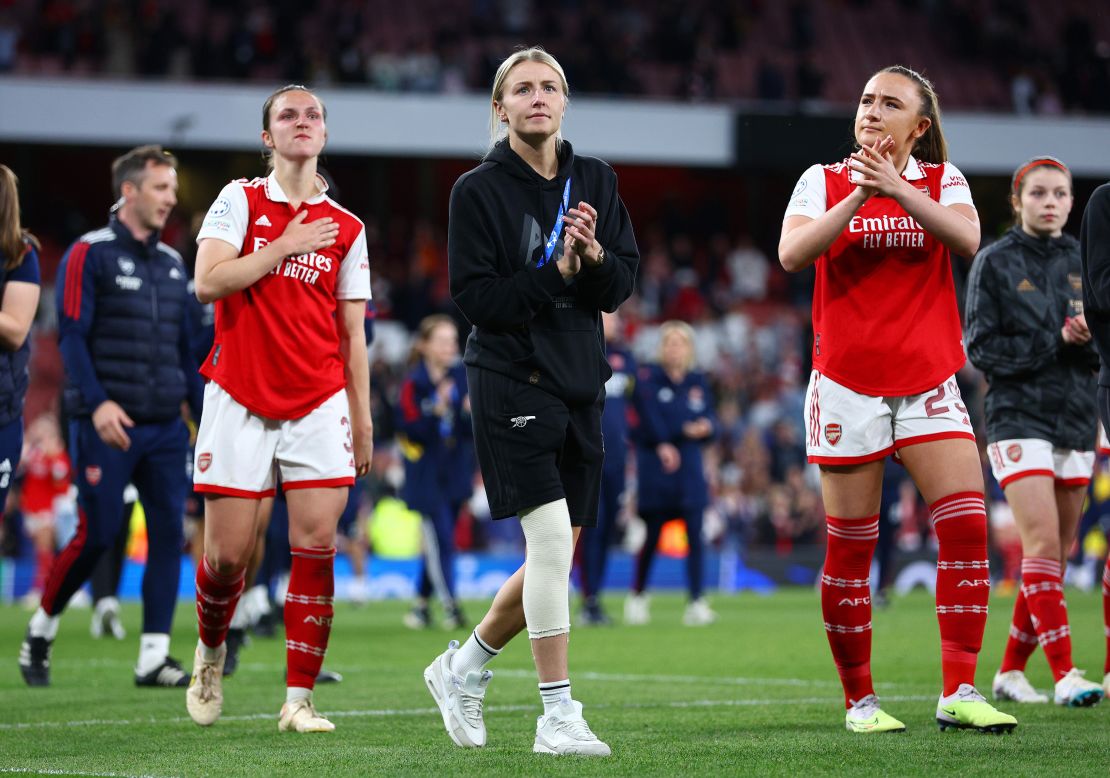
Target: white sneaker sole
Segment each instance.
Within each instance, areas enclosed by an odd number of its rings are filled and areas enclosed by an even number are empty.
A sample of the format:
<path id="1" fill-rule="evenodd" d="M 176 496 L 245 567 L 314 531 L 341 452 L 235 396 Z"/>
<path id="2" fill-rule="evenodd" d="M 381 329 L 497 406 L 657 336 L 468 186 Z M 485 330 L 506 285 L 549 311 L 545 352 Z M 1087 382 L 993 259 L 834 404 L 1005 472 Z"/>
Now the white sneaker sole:
<path id="1" fill-rule="evenodd" d="M 441 661 L 442 657 L 438 657 L 424 670 L 424 680 L 431 695 L 439 708 L 445 729 L 452 740 L 458 746 L 464 748 L 481 748 L 485 743 L 478 744 L 472 741 L 461 727 L 455 727 L 452 722 L 451 715 L 447 705 L 445 690 L 440 689 L 437 680 L 440 675 L 436 666 Z"/>
<path id="2" fill-rule="evenodd" d="M 561 750 L 536 740 L 532 752 L 553 755 L 605 756 L 611 756 L 611 750 L 609 746 L 602 742 L 578 744 L 564 746 Z"/>

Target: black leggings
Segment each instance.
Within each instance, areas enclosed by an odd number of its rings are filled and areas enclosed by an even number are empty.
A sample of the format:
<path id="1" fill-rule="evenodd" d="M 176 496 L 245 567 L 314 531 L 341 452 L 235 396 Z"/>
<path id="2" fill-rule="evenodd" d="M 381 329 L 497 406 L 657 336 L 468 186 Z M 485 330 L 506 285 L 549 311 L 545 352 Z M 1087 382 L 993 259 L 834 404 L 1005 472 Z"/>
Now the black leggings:
<path id="1" fill-rule="evenodd" d="M 657 548 L 662 527 L 668 520 L 682 516 L 684 512 L 680 510 L 646 511 L 640 515 L 647 525 L 647 535 L 637 560 L 633 589 L 634 594 L 642 594 L 646 587 L 647 581 Z M 682 517 L 686 525 L 688 538 L 687 571 L 687 583 L 690 600 L 695 600 L 701 597 L 703 588 L 703 551 L 702 528 L 703 520 L 702 511 L 698 510 L 691 515 Z"/>

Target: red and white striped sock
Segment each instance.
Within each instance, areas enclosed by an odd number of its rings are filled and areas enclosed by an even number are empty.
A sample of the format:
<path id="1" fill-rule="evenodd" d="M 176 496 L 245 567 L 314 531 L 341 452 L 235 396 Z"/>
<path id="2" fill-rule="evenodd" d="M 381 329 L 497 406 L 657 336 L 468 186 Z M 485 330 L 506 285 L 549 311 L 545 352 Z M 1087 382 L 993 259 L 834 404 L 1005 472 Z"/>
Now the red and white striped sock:
<path id="1" fill-rule="evenodd" d="M 821 583 L 821 601 L 825 630 L 845 694 L 846 707 L 874 692 L 870 664 L 872 631 L 871 616 L 870 567 L 878 536 L 878 515 L 865 518 L 847 519 L 827 516 L 828 535 L 826 555 Z"/>
<path id="2" fill-rule="evenodd" d="M 291 571 L 284 609 L 284 619 L 286 630 L 287 668 L 287 687 L 313 689 L 325 655 L 333 619 L 334 572 L 333 567 L 336 548 L 293 548 Z"/>
<path id="3" fill-rule="evenodd" d="M 243 590 L 245 568 L 229 575 L 223 575 L 216 572 L 204 556 L 196 574 L 196 602 L 199 634 L 201 642 L 210 649 L 218 648 L 224 641 L 238 601 Z"/>
<path id="4" fill-rule="evenodd" d="M 1026 598 L 1039 643 L 1043 649 L 1055 679 L 1059 680 L 1073 668 L 1070 634 L 1066 605 L 1063 592 L 1061 563 L 1055 559 L 1027 557 L 1022 560 L 1022 592 Z"/>
<path id="5" fill-rule="evenodd" d="M 1036 649 L 1038 642 L 1035 628 L 1033 624 L 1026 599 L 1023 591 L 1019 589 L 1009 630 L 1009 636 L 1000 668 L 1000 672 L 1006 672 L 1014 670 L 1025 671 L 1029 658 Z"/>
<path id="6" fill-rule="evenodd" d="M 949 495 L 930 505 L 930 512 L 939 546 L 936 603 L 941 643 L 943 694 L 947 696 L 956 692 L 962 683 L 974 685 L 975 672 L 986 623 L 990 588 L 987 543 L 986 511 L 983 495 L 977 492 L 963 492 Z"/>
<path id="7" fill-rule="evenodd" d="M 1104 667 L 1104 673 L 1110 673 L 1110 556 L 1108 556 L 1105 564 L 1102 582 L 1102 590 L 1104 625 L 1104 629 L 1106 640 L 1106 657 Z"/>

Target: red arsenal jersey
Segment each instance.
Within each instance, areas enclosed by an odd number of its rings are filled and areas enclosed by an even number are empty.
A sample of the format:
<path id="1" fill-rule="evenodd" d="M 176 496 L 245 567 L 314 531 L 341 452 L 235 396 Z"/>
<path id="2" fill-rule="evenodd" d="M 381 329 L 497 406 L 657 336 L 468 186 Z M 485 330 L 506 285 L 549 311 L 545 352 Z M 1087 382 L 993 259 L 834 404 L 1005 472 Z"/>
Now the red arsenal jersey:
<path id="1" fill-rule="evenodd" d="M 316 252 L 285 258 L 268 274 L 246 288 L 215 302 L 215 340 L 211 351 L 200 372 L 223 387 L 236 401 L 258 415 L 274 419 L 294 419 L 304 416 L 346 385 L 337 328 L 338 300 L 368 300 L 371 295 L 365 230 L 362 221 L 327 196 L 327 184 L 318 176 L 319 193 L 294 210 L 273 174 L 266 178 L 235 181 L 225 186 L 206 216 L 196 240 L 215 238 L 235 246 L 243 257 L 253 253 L 281 235 L 292 218 L 300 211 L 308 211 L 306 222 L 330 216 L 341 227 L 335 244 Z"/>
<path id="2" fill-rule="evenodd" d="M 874 396 L 907 396 L 933 389 L 962 367 L 965 358 L 948 249 L 905 212 L 894 199 L 875 195 L 858 210 L 843 233 L 816 262 L 816 280 L 812 311 L 814 332 L 813 365 L 821 373 L 858 393 Z M 786 214 L 816 218 L 849 195 L 855 186 L 849 179 L 847 160 L 833 165 L 810 167 L 799 181 Z M 902 177 L 942 205 L 973 204 L 966 180 L 954 165 L 921 163 L 911 156 Z"/>

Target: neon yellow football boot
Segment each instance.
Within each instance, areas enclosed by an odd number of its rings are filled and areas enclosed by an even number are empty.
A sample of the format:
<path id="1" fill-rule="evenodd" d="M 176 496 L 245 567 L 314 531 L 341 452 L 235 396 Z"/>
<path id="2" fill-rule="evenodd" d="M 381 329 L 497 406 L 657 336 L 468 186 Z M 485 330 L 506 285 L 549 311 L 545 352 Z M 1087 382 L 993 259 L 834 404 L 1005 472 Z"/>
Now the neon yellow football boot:
<path id="1" fill-rule="evenodd" d="M 1000 734 L 1011 732 L 1017 725 L 1017 720 L 1012 716 L 995 709 L 971 684 L 961 684 L 955 693 L 946 697 L 942 696 L 938 703 L 936 711 L 936 720 L 942 731 L 952 728 L 961 729 L 972 729 L 980 732 Z"/>
<path id="2" fill-rule="evenodd" d="M 846 729 L 851 732 L 863 733 L 905 732 L 906 727 L 902 722 L 889 715 L 881 710 L 878 697 L 872 693 L 857 701 L 852 701 L 852 706 L 846 712 L 845 723 Z"/>

